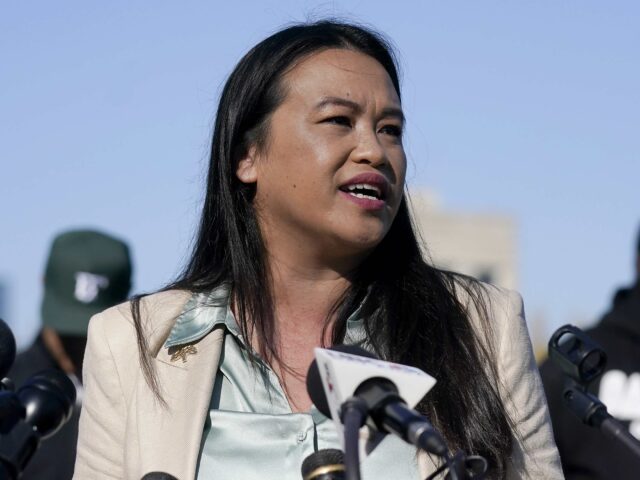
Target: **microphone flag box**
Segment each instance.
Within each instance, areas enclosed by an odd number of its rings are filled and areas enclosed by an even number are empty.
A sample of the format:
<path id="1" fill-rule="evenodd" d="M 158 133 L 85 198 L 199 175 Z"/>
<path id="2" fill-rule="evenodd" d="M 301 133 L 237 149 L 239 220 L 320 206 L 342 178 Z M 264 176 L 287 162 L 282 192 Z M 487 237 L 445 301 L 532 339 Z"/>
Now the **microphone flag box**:
<path id="1" fill-rule="evenodd" d="M 396 385 L 400 397 L 406 402 L 409 407 L 414 408 L 418 403 L 435 384 L 436 379 L 417 368 L 376 359 L 322 348 L 315 348 L 314 353 L 329 408 L 340 438 L 344 443 L 344 434 L 339 412 L 341 405 L 354 394 L 359 385 L 366 380 L 373 378 L 386 378 Z"/>

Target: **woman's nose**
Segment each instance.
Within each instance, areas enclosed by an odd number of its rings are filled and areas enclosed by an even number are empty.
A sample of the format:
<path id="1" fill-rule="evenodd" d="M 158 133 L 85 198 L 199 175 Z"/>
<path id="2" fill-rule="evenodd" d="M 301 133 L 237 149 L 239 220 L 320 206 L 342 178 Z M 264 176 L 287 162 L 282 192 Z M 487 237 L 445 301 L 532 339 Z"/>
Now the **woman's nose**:
<path id="1" fill-rule="evenodd" d="M 378 168 L 388 162 L 386 153 L 377 136 L 375 131 L 360 132 L 357 138 L 357 144 L 352 153 L 352 160 L 357 163 L 362 163 L 369 164 L 374 167 Z"/>

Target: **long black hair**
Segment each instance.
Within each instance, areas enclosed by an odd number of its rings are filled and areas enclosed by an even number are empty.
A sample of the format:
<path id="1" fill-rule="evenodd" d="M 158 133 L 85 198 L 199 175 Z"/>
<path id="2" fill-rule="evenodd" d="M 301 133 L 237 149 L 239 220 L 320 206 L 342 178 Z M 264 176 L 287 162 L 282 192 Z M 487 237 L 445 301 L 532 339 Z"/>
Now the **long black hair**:
<path id="1" fill-rule="evenodd" d="M 393 361 L 418 367 L 434 376 L 438 382 L 417 408 L 429 416 L 451 446 L 486 456 L 499 476 L 503 475 L 512 444 L 512 426 L 498 392 L 498 374 L 492 344 L 482 339 L 461 299 L 465 295 L 481 320 L 482 336 L 491 329 L 485 296 L 479 283 L 433 268 L 424 259 L 412 225 L 406 198 L 403 199 L 389 232 L 358 270 L 350 286 L 333 309 L 332 340 L 334 344 L 342 343 L 346 330 L 346 319 L 361 303 L 369 342 L 379 355 Z M 237 322 L 245 338 L 257 338 L 258 353 L 268 362 L 280 360 L 277 348 L 273 302 L 264 245 L 253 205 L 254 187 L 240 182 L 235 173 L 238 162 L 252 145 L 263 146 L 268 134 L 270 116 L 286 95 L 282 81 L 284 75 L 299 62 L 313 53 L 332 48 L 353 50 L 374 58 L 385 68 L 399 96 L 400 88 L 395 57 L 389 43 L 378 34 L 362 26 L 332 21 L 295 25 L 281 30 L 258 44 L 242 58 L 228 79 L 221 95 L 213 134 L 205 200 L 198 232 L 190 259 L 178 279 L 163 290 L 178 289 L 194 292 L 210 291 L 223 283 L 230 283 Z M 131 303 L 145 378 L 159 397 L 159 389 L 149 356 L 140 310 L 140 296 Z"/>

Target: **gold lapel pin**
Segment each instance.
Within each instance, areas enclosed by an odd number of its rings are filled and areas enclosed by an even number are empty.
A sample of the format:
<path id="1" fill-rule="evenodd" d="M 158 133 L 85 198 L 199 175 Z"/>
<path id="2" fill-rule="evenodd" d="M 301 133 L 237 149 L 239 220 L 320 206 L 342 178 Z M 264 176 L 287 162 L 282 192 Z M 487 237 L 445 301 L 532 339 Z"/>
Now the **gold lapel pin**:
<path id="1" fill-rule="evenodd" d="M 187 363 L 187 356 L 190 355 L 195 354 L 198 352 L 196 347 L 193 345 L 184 345 L 178 347 L 176 351 L 172 353 L 170 360 L 173 362 L 178 361 L 176 360 L 181 359 L 183 363 Z"/>

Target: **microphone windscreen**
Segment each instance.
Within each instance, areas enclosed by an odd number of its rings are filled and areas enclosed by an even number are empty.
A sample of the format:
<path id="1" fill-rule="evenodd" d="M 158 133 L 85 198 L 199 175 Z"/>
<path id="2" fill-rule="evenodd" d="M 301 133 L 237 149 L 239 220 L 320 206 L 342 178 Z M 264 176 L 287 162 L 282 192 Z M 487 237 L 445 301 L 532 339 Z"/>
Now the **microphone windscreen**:
<path id="1" fill-rule="evenodd" d="M 26 381 L 32 384 L 39 384 L 44 389 L 58 396 L 59 399 L 66 405 L 72 406 L 75 404 L 77 392 L 75 385 L 73 383 L 65 373 L 56 369 L 47 369 L 39 372 Z"/>
<path id="2" fill-rule="evenodd" d="M 4 378 L 7 373 L 10 369 L 14 361 L 16 353 L 16 346 L 15 339 L 8 325 L 0 318 L 0 379 Z"/>
<path id="3" fill-rule="evenodd" d="M 321 376 L 315 359 L 310 366 L 307 375 L 306 383 L 309 396 L 316 408 L 326 417 L 331 418 L 331 413 L 325 392 L 323 386 Z M 330 348 L 329 350 L 376 359 L 377 357 L 370 352 L 360 347 L 353 345 L 337 345 Z"/>
<path id="4" fill-rule="evenodd" d="M 325 478 L 343 478 L 338 476 L 338 472 L 344 472 L 344 455 L 342 451 L 337 449 L 323 449 L 310 454 L 303 462 L 301 468 L 302 479 L 314 480 L 320 478 L 324 475 Z M 326 467 L 329 467 L 335 475 L 332 477 L 328 477 L 321 469 Z M 317 475 L 313 473 L 317 471 Z"/>
<path id="5" fill-rule="evenodd" d="M 25 420 L 37 430 L 43 440 L 56 433 L 71 417 L 76 397 L 76 389 L 73 383 L 63 371 L 55 369 L 50 369 L 39 372 L 28 379 L 16 393 L 26 410 Z"/>
<path id="6" fill-rule="evenodd" d="M 155 471 L 157 472 L 150 472 L 144 475 L 141 480 L 177 480 L 177 478 L 170 474 L 163 472 L 159 472 Z"/>

